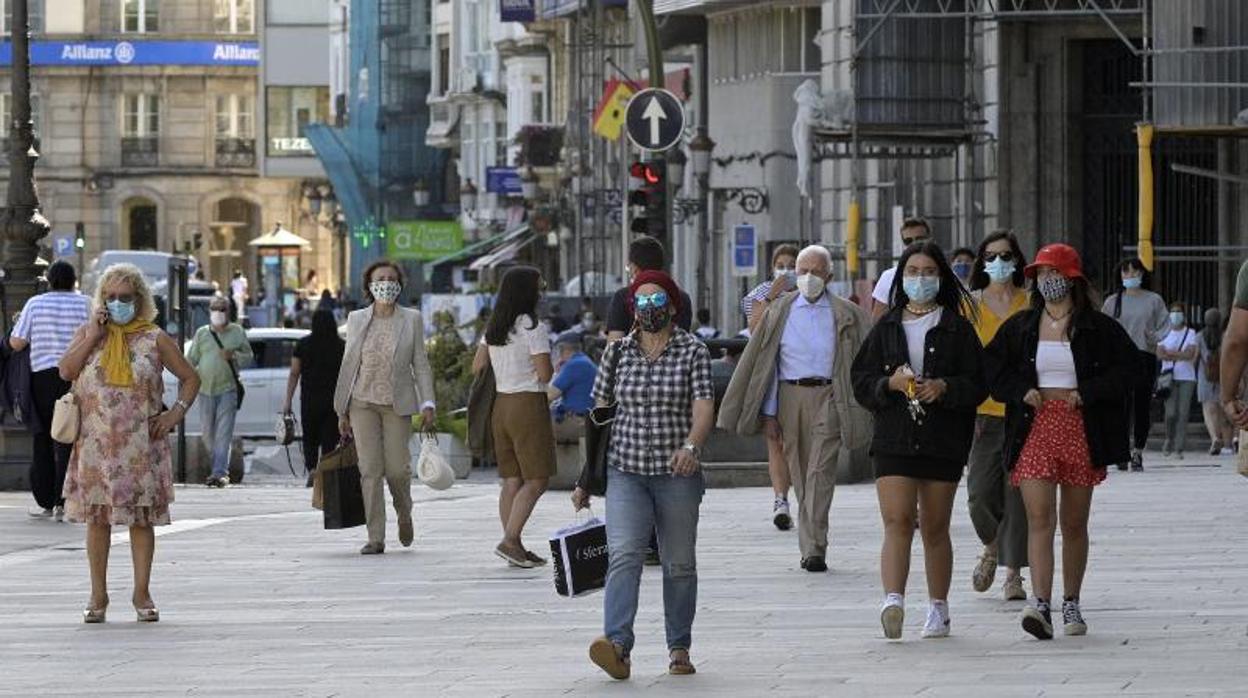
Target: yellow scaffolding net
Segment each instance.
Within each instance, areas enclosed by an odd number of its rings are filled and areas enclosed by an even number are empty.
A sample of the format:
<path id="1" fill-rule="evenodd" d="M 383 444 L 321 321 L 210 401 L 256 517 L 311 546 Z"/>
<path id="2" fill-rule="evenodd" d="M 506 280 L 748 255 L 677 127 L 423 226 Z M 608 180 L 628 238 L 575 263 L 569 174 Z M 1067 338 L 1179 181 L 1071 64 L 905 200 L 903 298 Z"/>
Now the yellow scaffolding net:
<path id="1" fill-rule="evenodd" d="M 1140 124 L 1137 128 L 1138 156 L 1138 240 L 1139 256 L 1145 268 L 1152 272 L 1154 265 L 1154 253 L 1152 236 L 1154 216 L 1154 186 L 1151 147 L 1155 128 L 1150 124 Z"/>

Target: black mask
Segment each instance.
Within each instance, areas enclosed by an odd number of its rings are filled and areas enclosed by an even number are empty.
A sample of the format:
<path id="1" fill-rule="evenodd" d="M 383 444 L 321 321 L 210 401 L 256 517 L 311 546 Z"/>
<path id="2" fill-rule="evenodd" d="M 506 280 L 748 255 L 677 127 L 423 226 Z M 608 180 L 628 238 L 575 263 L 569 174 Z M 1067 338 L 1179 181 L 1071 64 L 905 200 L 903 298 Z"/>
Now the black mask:
<path id="1" fill-rule="evenodd" d="M 657 333 L 663 330 L 669 323 L 671 318 L 667 307 L 650 307 L 652 308 L 638 309 L 636 312 L 637 321 L 642 330 L 651 333 Z"/>

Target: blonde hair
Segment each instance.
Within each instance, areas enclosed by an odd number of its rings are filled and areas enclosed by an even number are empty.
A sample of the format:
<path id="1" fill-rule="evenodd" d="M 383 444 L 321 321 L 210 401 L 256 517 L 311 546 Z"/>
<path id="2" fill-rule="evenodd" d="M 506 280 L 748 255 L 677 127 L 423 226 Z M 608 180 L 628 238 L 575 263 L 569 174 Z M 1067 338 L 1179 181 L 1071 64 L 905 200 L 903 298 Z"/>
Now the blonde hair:
<path id="1" fill-rule="evenodd" d="M 129 283 L 134 290 L 136 310 L 135 317 L 152 322 L 158 313 L 152 293 L 141 271 L 137 266 L 127 263 L 119 263 L 110 266 L 103 272 L 96 286 L 94 297 L 95 308 L 106 308 L 104 296 L 106 288 L 116 283 L 121 282 Z"/>

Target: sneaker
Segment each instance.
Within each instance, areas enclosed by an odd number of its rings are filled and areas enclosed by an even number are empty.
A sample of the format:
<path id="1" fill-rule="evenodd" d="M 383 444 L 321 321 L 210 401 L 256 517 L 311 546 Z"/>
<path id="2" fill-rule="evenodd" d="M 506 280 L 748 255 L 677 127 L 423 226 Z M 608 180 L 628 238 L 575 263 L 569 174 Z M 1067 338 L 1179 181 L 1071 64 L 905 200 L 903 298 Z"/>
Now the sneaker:
<path id="1" fill-rule="evenodd" d="M 1003 598 L 1008 601 L 1027 600 L 1027 594 L 1023 584 L 1024 580 L 1021 574 L 1017 574 L 1008 575 L 1003 585 Z"/>
<path id="2" fill-rule="evenodd" d="M 360 549 L 360 555 L 375 555 L 384 554 L 385 548 L 384 543 L 376 542 L 369 542 Z"/>
<path id="3" fill-rule="evenodd" d="M 776 528 L 782 531 L 790 530 L 792 526 L 792 521 L 790 513 L 790 508 L 787 499 L 778 497 L 774 500 L 772 521 Z"/>
<path id="4" fill-rule="evenodd" d="M 1141 472 L 1143 468 L 1142 450 L 1138 449 L 1132 450 L 1131 463 L 1131 470 L 1135 472 Z"/>
<path id="5" fill-rule="evenodd" d="M 1068 636 L 1082 636 L 1087 634 L 1087 625 L 1082 616 L 1078 601 L 1074 599 L 1068 599 L 1063 602 L 1062 612 L 1064 628 L 1064 634 Z"/>
<path id="6" fill-rule="evenodd" d="M 1053 638 L 1053 629 L 1048 604 L 1041 606 L 1028 605 L 1021 614 L 1021 623 L 1024 630 L 1039 640 L 1049 640 Z"/>
<path id="7" fill-rule="evenodd" d="M 56 505 L 53 510 L 53 513 L 52 517 L 55 522 L 63 522 L 65 518 L 65 512 L 64 505 Z"/>
<path id="8" fill-rule="evenodd" d="M 940 601 L 929 602 L 927 617 L 921 636 L 926 639 L 948 637 L 950 630 L 950 622 L 947 603 Z"/>
<path id="9" fill-rule="evenodd" d="M 900 639 L 904 622 L 904 597 L 899 594 L 892 593 L 887 596 L 882 608 L 880 617 L 885 639 Z"/>
<path id="10" fill-rule="evenodd" d="M 1209 453 L 1210 456 L 1218 456 L 1222 454 L 1223 444 L 1219 441 L 1214 441 L 1211 446 Z"/>
<path id="11" fill-rule="evenodd" d="M 997 568 L 998 558 L 997 552 L 986 545 L 973 571 L 972 580 L 974 590 L 981 593 L 986 591 L 992 586 Z"/>
<path id="12" fill-rule="evenodd" d="M 53 517 L 53 509 L 45 509 L 37 506 L 29 508 L 27 512 L 30 517 L 38 519 L 48 519 Z"/>

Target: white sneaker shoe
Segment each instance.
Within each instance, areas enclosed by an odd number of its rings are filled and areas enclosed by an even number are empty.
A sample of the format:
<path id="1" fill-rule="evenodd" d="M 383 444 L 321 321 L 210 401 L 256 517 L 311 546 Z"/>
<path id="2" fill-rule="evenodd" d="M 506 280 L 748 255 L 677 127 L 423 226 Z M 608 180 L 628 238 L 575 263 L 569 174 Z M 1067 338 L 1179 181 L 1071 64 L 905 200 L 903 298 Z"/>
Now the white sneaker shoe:
<path id="1" fill-rule="evenodd" d="M 929 606 L 926 621 L 921 636 L 925 638 L 941 638 L 948 637 L 950 633 L 950 622 L 947 603 L 937 602 L 931 602 Z"/>
<path id="2" fill-rule="evenodd" d="M 29 508 L 27 512 L 29 517 L 40 519 L 48 519 L 53 517 L 53 509 L 46 509 L 37 506 Z"/>
<path id="3" fill-rule="evenodd" d="M 897 639 L 901 638 L 904 621 L 904 597 L 898 594 L 889 594 L 883 605 L 881 613 L 881 621 L 885 639 Z"/>
<path id="4" fill-rule="evenodd" d="M 63 522 L 65 517 L 65 510 L 63 505 L 56 505 L 53 511 L 52 519 L 56 522 Z"/>
<path id="5" fill-rule="evenodd" d="M 787 500 L 778 497 L 774 500 L 772 520 L 776 528 L 782 531 L 790 530 L 792 526 L 792 521 L 789 504 Z"/>

